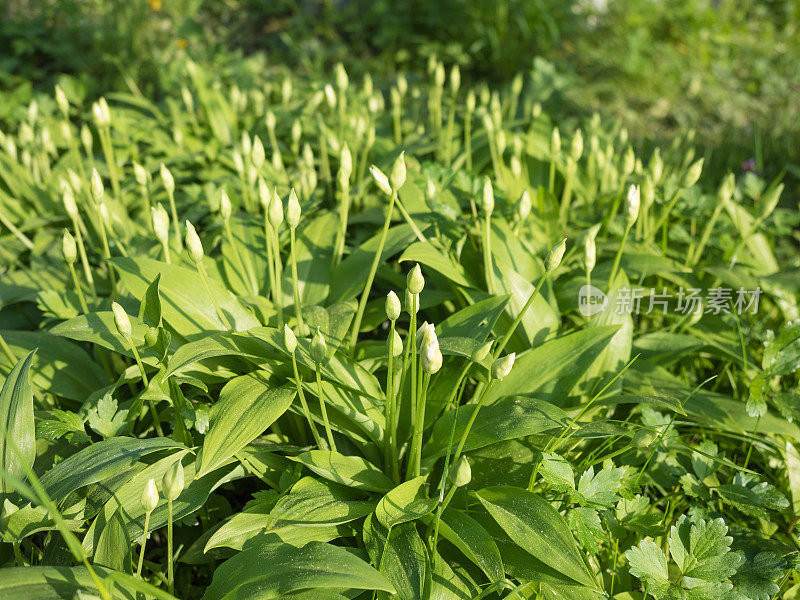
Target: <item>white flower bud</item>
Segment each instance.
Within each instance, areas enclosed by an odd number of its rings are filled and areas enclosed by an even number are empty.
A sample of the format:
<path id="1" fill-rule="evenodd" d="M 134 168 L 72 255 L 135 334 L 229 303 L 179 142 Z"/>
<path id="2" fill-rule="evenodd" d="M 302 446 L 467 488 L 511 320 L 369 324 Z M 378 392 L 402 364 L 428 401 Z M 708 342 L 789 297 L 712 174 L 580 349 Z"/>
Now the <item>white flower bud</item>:
<path id="1" fill-rule="evenodd" d="M 735 174 L 729 173 L 723 180 L 718 192 L 718 196 L 720 200 L 724 202 L 731 199 L 735 190 Z"/>
<path id="2" fill-rule="evenodd" d="M 63 90 L 59 85 L 55 85 L 55 94 L 56 102 L 62 114 L 66 117 L 69 112 L 69 102 Z"/>
<path id="3" fill-rule="evenodd" d="M 173 194 L 175 189 L 175 185 L 174 178 L 169 170 L 163 162 L 160 167 L 160 174 L 163 184 L 169 195 Z"/>
<path id="4" fill-rule="evenodd" d="M 406 167 L 404 157 L 405 152 L 401 152 L 395 161 L 392 168 L 390 176 L 391 187 L 396 191 L 402 187 L 406 179 Z"/>
<path id="5" fill-rule="evenodd" d="M 408 90 L 408 84 L 407 79 L 404 73 L 400 73 L 397 77 L 397 88 L 401 96 L 405 96 Z"/>
<path id="6" fill-rule="evenodd" d="M 270 109 L 266 114 L 266 125 L 269 130 L 274 130 L 274 129 L 276 125 L 276 118 L 274 114 Z"/>
<path id="7" fill-rule="evenodd" d="M 151 208 L 151 213 L 154 231 L 157 238 L 164 245 L 168 244 L 170 223 L 168 214 L 161 204 Z"/>
<path id="8" fill-rule="evenodd" d="M 317 363 L 322 363 L 325 359 L 327 349 L 327 345 L 319 327 L 317 327 L 316 332 L 312 338 L 310 349 L 310 353 L 313 360 Z"/>
<path id="9" fill-rule="evenodd" d="M 340 156 L 340 171 L 343 175 L 348 180 L 352 173 L 352 157 L 351 153 L 347 144 L 345 143 L 342 148 Z"/>
<path id="10" fill-rule="evenodd" d="M 93 135 L 90 129 L 84 124 L 81 128 L 80 136 L 81 142 L 85 149 L 87 154 L 91 155 L 93 152 Z"/>
<path id="11" fill-rule="evenodd" d="M 426 324 L 422 337 L 420 346 L 421 360 L 423 370 L 430 374 L 435 374 L 441 368 L 443 359 L 433 324 Z"/>
<path id="12" fill-rule="evenodd" d="M 474 91 L 470 89 L 467 94 L 465 103 L 467 112 L 470 113 L 474 112 L 476 104 L 476 99 Z"/>
<path id="13" fill-rule="evenodd" d="M 290 354 L 294 354 L 297 344 L 297 339 L 294 333 L 290 327 L 286 323 L 284 326 L 284 345 L 286 349 Z"/>
<path id="14" fill-rule="evenodd" d="M 74 195 L 72 191 L 67 187 L 65 187 L 63 192 L 62 199 L 65 209 L 69 217 L 73 220 L 77 218 L 78 214 L 78 210 Z"/>
<path id="15" fill-rule="evenodd" d="M 632 184 L 628 190 L 626 202 L 627 224 L 628 227 L 632 226 L 636 221 L 638 216 L 640 204 L 640 187 Z"/>
<path id="16" fill-rule="evenodd" d="M 293 123 L 291 129 L 291 137 L 293 144 L 298 145 L 302 136 L 302 124 L 299 119 L 295 119 Z"/>
<path id="17" fill-rule="evenodd" d="M 515 360 L 515 353 L 511 353 L 494 361 L 491 370 L 491 375 L 493 379 L 501 380 L 509 374 L 513 367 Z"/>
<path id="18" fill-rule="evenodd" d="M 237 173 L 241 176 L 244 174 L 245 168 L 244 161 L 241 153 L 238 150 L 234 151 L 232 156 L 235 169 Z"/>
<path id="19" fill-rule="evenodd" d="M 629 146 L 626 151 L 623 158 L 622 171 L 623 176 L 627 176 L 631 174 L 634 170 L 635 166 L 636 157 L 632 147 Z"/>
<path id="20" fill-rule="evenodd" d="M 349 79 L 346 71 L 342 63 L 337 63 L 335 67 L 336 85 L 341 90 L 346 90 L 349 84 Z"/>
<path id="21" fill-rule="evenodd" d="M 139 186 L 144 187 L 148 184 L 148 174 L 145 168 L 139 163 L 134 161 L 133 166 L 135 179 Z"/>
<path id="22" fill-rule="evenodd" d="M 100 203 L 103 199 L 104 195 L 104 186 L 101 178 L 99 172 L 95 169 L 93 169 L 91 179 L 91 194 L 93 199 L 96 203 Z"/>
<path id="23" fill-rule="evenodd" d="M 424 288 L 425 281 L 420 268 L 419 264 L 416 264 L 407 275 L 407 288 L 410 293 L 416 295 L 421 293 Z"/>
<path id="24" fill-rule="evenodd" d="M 258 187 L 259 199 L 262 206 L 267 214 L 268 214 L 270 204 L 272 200 L 272 193 L 268 186 L 263 178 L 259 177 L 258 182 Z"/>
<path id="25" fill-rule="evenodd" d="M 394 291 L 390 291 L 387 295 L 385 303 L 385 309 L 386 315 L 389 320 L 394 321 L 399 318 L 401 311 L 401 304 L 398 297 Z"/>
<path id="26" fill-rule="evenodd" d="M 336 104 L 336 94 L 334 88 L 330 84 L 326 84 L 323 91 L 328 104 L 331 109 L 335 108 Z"/>
<path id="27" fill-rule="evenodd" d="M 118 333 L 124 337 L 130 337 L 132 330 L 132 328 L 129 317 L 121 305 L 114 301 L 112 301 L 112 310 L 115 323 Z"/>
<path id="28" fill-rule="evenodd" d="M 482 209 L 487 215 L 491 215 L 493 211 L 495 203 L 493 189 L 491 181 L 488 177 L 485 177 L 484 180 L 482 200 Z"/>
<path id="29" fill-rule="evenodd" d="M 141 504 L 146 513 L 150 513 L 157 507 L 159 500 L 158 490 L 154 479 L 150 478 L 145 485 L 141 497 Z"/>
<path id="30" fill-rule="evenodd" d="M 162 481 L 162 490 L 166 499 L 172 502 L 179 497 L 184 488 L 185 479 L 184 470 L 180 460 L 177 460 L 174 465 L 167 470 L 164 475 Z"/>
<path id="31" fill-rule="evenodd" d="M 296 189 L 292 188 L 289 197 L 286 214 L 286 220 L 289 227 L 293 229 L 297 227 L 300 221 L 301 213 L 301 206 L 295 190 Z"/>
<path id="32" fill-rule="evenodd" d="M 551 248 L 546 259 L 545 266 L 547 272 L 551 272 L 557 268 L 560 264 L 564 254 L 566 246 L 566 238 L 563 238 L 560 242 Z"/>
<path id="33" fill-rule="evenodd" d="M 551 138 L 550 148 L 552 153 L 556 154 L 560 153 L 561 149 L 561 140 L 559 131 L 557 127 L 554 127 L 552 131 Z"/>
<path id="34" fill-rule="evenodd" d="M 682 182 L 683 188 L 690 188 L 698 181 L 702 173 L 704 158 L 700 158 L 691 165 L 685 174 Z"/>
<path id="35" fill-rule="evenodd" d="M 653 182 L 657 184 L 660 180 L 663 173 L 663 162 L 659 148 L 656 148 L 652 154 L 649 166 L 650 171 L 652 176 Z"/>
<path id="36" fill-rule="evenodd" d="M 531 213 L 532 205 L 530 195 L 527 189 L 523 191 L 523 192 L 516 206 L 516 216 L 519 221 L 525 221 Z"/>
<path id="37" fill-rule="evenodd" d="M 392 188 L 387 177 L 379 168 L 374 165 L 370 165 L 370 172 L 376 184 L 382 192 L 383 191 L 386 195 L 392 195 Z"/>
<path id="38" fill-rule="evenodd" d="M 452 67 L 450 74 L 450 86 L 451 92 L 454 96 L 458 92 L 461 82 L 461 77 L 460 68 L 457 64 Z"/>
<path id="39" fill-rule="evenodd" d="M 77 259 L 77 246 L 74 238 L 69 231 L 65 230 L 63 235 L 62 244 L 62 252 L 65 262 L 71 265 L 75 263 Z"/>
<path id="40" fill-rule="evenodd" d="M 591 272 L 596 264 L 596 248 L 595 237 L 589 233 L 584 240 L 584 250 L 585 252 L 584 261 L 587 271 Z"/>
<path id="41" fill-rule="evenodd" d="M 220 213 L 224 221 L 228 221 L 230 219 L 232 212 L 232 208 L 230 199 L 225 189 L 223 188 L 220 194 Z"/>
<path id="42" fill-rule="evenodd" d="M 256 169 L 261 169 L 266 160 L 265 149 L 261 140 L 259 136 L 255 136 L 252 146 L 251 161 L 253 165 Z"/>
<path id="43" fill-rule="evenodd" d="M 186 229 L 185 242 L 191 260 L 196 264 L 201 263 L 204 253 L 201 241 L 194 227 L 190 221 L 186 220 Z"/>
<path id="44" fill-rule="evenodd" d="M 268 215 L 269 221 L 273 228 L 278 229 L 283 222 L 284 218 L 283 204 L 276 188 L 274 191 L 273 189 L 272 199 L 269 206 Z"/>
<path id="45" fill-rule="evenodd" d="M 581 157 L 583 153 L 583 137 L 582 132 L 579 128 L 575 133 L 572 140 L 571 151 L 571 156 L 573 160 L 578 161 Z"/>

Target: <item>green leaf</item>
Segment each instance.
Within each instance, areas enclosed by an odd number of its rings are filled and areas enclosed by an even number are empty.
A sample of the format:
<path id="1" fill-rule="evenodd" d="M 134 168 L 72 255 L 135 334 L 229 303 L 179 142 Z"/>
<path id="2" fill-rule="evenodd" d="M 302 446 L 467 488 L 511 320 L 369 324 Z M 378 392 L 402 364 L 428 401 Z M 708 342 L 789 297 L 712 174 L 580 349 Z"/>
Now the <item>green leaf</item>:
<path id="1" fill-rule="evenodd" d="M 437 272 L 455 284 L 467 288 L 474 288 L 478 287 L 475 283 L 470 280 L 466 272 L 462 266 L 452 259 L 451 255 L 444 254 L 437 249 L 429 242 L 417 242 L 410 245 L 403 253 L 398 260 L 398 262 L 409 261 L 419 263 Z"/>
<path id="2" fill-rule="evenodd" d="M 345 549 L 318 542 L 312 542 L 302 548 L 294 548 L 272 538 L 252 545 L 218 567 L 214 573 L 213 579 L 202 600 L 265 600 L 278 597 L 293 591 L 311 588 L 319 590 L 330 589 L 375 590 L 394 591 L 390 583 L 372 567 Z"/>
<path id="3" fill-rule="evenodd" d="M 786 559 L 772 552 L 763 551 L 756 554 L 748 554 L 736 573 L 731 578 L 735 591 L 741 594 L 749 600 L 770 600 L 781 590 L 776 582 L 781 580 L 787 567 Z"/>
<path id="4" fill-rule="evenodd" d="M 78 590 L 99 596 L 99 591 L 87 569 L 83 567 L 28 566 L 3 569 L 3 575 L 0 579 L 0 596 L 5 600 L 63 600 L 73 598 Z M 137 599 L 136 590 L 127 580 L 120 577 L 114 588 L 114 599 L 133 600 Z M 137 596 L 143 599 L 156 598 L 164 600 L 172 598 L 172 596 L 142 582 L 147 590 L 141 590 L 144 596 Z M 111 576 L 116 579 L 117 574 L 122 577 L 123 573 L 115 573 L 100 567 L 94 568 L 101 579 Z"/>
<path id="5" fill-rule="evenodd" d="M 477 497 L 493 518 L 513 541 L 531 555 L 577 582 L 590 587 L 598 587 L 594 577 L 584 563 L 567 523 L 551 504 L 534 493 L 518 488 L 503 486 L 486 488 L 477 493 Z"/>
<path id="6" fill-rule="evenodd" d="M 715 489 L 722 499 L 748 514 L 765 518 L 769 516 L 768 510 L 783 510 L 789 506 L 789 500 L 772 485 L 766 482 L 760 482 L 751 475 L 737 472 L 731 484 L 720 485 Z"/>
<path id="7" fill-rule="evenodd" d="M 403 483 L 391 490 L 379 501 L 375 511 L 375 516 L 382 525 L 389 529 L 401 523 L 415 520 L 431 513 L 436 507 L 438 501 L 434 498 L 427 498 L 425 476 L 420 476 Z"/>
<path id="8" fill-rule="evenodd" d="M 356 492 L 338 484 L 326 481 L 319 481 L 311 477 L 304 477 L 293 486 L 290 491 L 279 499 L 269 514 L 274 526 L 280 524 L 291 522 L 299 523 L 305 526 L 319 524 L 336 524 L 345 523 L 365 516 L 371 512 L 375 506 L 373 502 L 363 500 L 363 496 Z"/>
<path id="9" fill-rule="evenodd" d="M 631 574 L 643 581 L 652 595 L 657 598 L 665 596 L 670 586 L 667 567 L 667 558 L 663 551 L 649 538 L 643 540 L 636 546 L 627 551 L 625 555 L 628 561 Z"/>
<path id="10" fill-rule="evenodd" d="M 400 600 L 423 600 L 426 580 L 429 576 L 430 563 L 426 547 L 413 523 L 403 523 L 389 530 L 380 525 L 374 515 L 370 515 L 364 522 L 363 536 L 365 545 L 373 562 L 379 565 L 380 572 L 390 581 Z M 389 598 L 383 594 L 382 598 Z"/>
<path id="11" fill-rule="evenodd" d="M 131 543 L 124 520 L 123 513 L 119 510 L 113 513 L 103 527 L 97 542 L 93 562 L 97 565 L 101 565 L 119 571 L 130 572 L 132 563 Z"/>
<path id="12" fill-rule="evenodd" d="M 598 512 L 594 509 L 589 507 L 579 507 L 569 511 L 567 519 L 570 526 L 580 544 L 591 554 L 596 554 L 600 548 L 599 543 L 605 536 Z"/>
<path id="13" fill-rule="evenodd" d="M 33 396 L 29 374 L 35 351 L 32 351 L 16 364 L 6 379 L 0 392 L 0 471 L 16 477 L 24 478 L 25 471 L 32 467 L 36 456 L 35 439 L 35 430 L 33 410 Z M 6 479 L 0 479 L 0 495 L 14 491 L 14 487 Z"/>
<path id="14" fill-rule="evenodd" d="M 465 556 L 482 570 L 492 582 L 502 580 L 504 576 L 504 569 L 502 559 L 496 544 L 490 534 L 476 521 L 465 512 L 449 506 L 442 514 L 440 525 L 440 534 L 462 552 Z"/>
<path id="15" fill-rule="evenodd" d="M 143 297 L 149 285 L 159 273 L 163 276 L 159 289 L 162 302 L 163 318 L 177 333 L 184 337 L 210 330 L 228 330 L 229 323 L 220 321 L 198 271 L 142 257 L 136 258 L 118 257 L 108 260 L 116 269 L 124 285 L 137 297 Z M 232 293 L 215 280 L 209 278 L 208 282 L 211 292 L 226 318 L 237 332 L 260 326 L 258 321 Z"/>
<path id="16" fill-rule="evenodd" d="M 728 528 L 722 519 L 706 520 L 694 518 L 690 519 L 683 515 L 670 530 L 669 541 L 670 555 L 679 568 L 688 587 L 693 585 L 689 580 L 699 580 L 711 583 L 721 583 L 732 576 L 744 559 L 740 553 L 730 551 L 732 537 L 727 536 Z"/>
<path id="17" fill-rule="evenodd" d="M 582 475 L 578 483 L 578 493 L 584 498 L 587 503 L 601 507 L 609 508 L 613 506 L 619 498 L 618 491 L 621 487 L 623 478 L 625 473 L 625 468 L 605 468 L 599 471 L 595 475 L 593 467 L 589 467 Z"/>
<path id="18" fill-rule="evenodd" d="M 210 422 L 210 426 L 202 447 L 198 478 L 217 468 L 262 433 L 289 408 L 296 394 L 295 386 L 272 387 L 263 373 L 251 373 L 231 380 L 223 387 L 218 401 L 214 406 Z"/>
<path id="19" fill-rule="evenodd" d="M 543 453 L 539 466 L 539 472 L 547 483 L 557 491 L 566 492 L 571 490 L 575 491 L 574 472 L 570 463 L 563 457 L 557 454 L 551 453 Z"/>
<path id="20" fill-rule="evenodd" d="M 158 273 L 146 290 L 141 301 L 138 317 L 141 322 L 151 327 L 157 327 L 161 325 L 162 311 L 161 302 L 159 294 L 159 284 L 162 273 Z"/>
<path id="21" fill-rule="evenodd" d="M 53 334 L 80 341 L 96 344 L 120 354 L 133 358 L 133 354 L 124 339 L 117 331 L 112 311 L 103 311 L 78 316 L 58 324 L 49 331 Z M 132 328 L 131 340 L 140 349 L 144 344 L 144 337 L 148 330 L 147 326 L 142 323 L 135 317 L 131 315 L 130 319 Z"/>
<path id="22" fill-rule="evenodd" d="M 126 419 L 128 414 L 128 410 L 118 411 L 118 402 L 112 397 L 110 392 L 106 392 L 97 403 L 96 407 L 89 410 L 87 414 L 89 426 L 97 433 L 101 435 L 105 438 L 111 438 L 119 434 L 127 426 Z"/>
<path id="23" fill-rule="evenodd" d="M 346 486 L 373 492 L 386 492 L 394 487 L 392 481 L 377 467 L 363 458 L 356 456 L 345 456 L 337 452 L 324 450 L 311 450 L 292 458 L 303 464 L 313 472 L 327 479 Z"/>
<path id="24" fill-rule="evenodd" d="M 491 297 L 472 304 L 449 316 L 436 327 L 437 334 L 441 341 L 448 337 L 467 338 L 480 342 L 484 342 L 494 326 L 498 318 L 505 308 L 509 299 L 506 295 L 497 297 Z"/>

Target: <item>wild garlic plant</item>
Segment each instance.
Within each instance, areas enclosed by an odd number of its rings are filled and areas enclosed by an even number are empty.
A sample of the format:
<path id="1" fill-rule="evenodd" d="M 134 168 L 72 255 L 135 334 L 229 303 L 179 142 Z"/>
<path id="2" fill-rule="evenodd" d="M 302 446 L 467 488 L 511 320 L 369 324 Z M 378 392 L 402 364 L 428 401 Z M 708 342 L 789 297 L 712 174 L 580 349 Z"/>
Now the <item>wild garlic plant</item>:
<path id="1" fill-rule="evenodd" d="M 645 156 L 618 127 L 593 117 L 577 124 L 553 123 L 519 76 L 504 90 L 462 82 L 459 70 L 433 58 L 425 76 L 355 80 L 340 64 L 323 80 L 269 71 L 236 85 L 187 61 L 179 97 L 160 105 L 120 94 L 93 103 L 61 89 L 15 111 L 23 118 L 0 126 L 0 221 L 2 225 L 0 339 L 0 441 L 1 593 L 142 598 L 398 597 L 402 600 L 481 597 L 568 598 L 634 597 L 766 598 L 796 587 L 794 517 L 799 500 L 795 393 L 798 351 L 796 268 L 786 253 L 780 183 L 731 174 L 717 191 L 704 186 L 703 159 L 683 140 Z"/>

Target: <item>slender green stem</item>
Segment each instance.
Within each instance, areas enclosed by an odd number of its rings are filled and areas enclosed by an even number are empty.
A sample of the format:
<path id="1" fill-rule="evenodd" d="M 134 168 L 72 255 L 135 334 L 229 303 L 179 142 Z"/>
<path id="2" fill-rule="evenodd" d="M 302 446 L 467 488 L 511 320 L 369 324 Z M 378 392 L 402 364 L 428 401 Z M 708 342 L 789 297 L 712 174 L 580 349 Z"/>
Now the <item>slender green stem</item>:
<path id="1" fill-rule="evenodd" d="M 511 326 L 501 340 L 496 349 L 493 356 L 495 360 L 499 357 L 505 348 L 508 342 L 511 338 L 535 299 L 541 289 L 548 274 L 546 270 L 541 277 L 534 290 L 529 297 L 526 303 L 515 319 Z"/>
<path id="2" fill-rule="evenodd" d="M 0 211 L 0 223 L 2 223 L 28 250 L 32 250 L 34 246 L 32 241 L 23 233 Z"/>
<path id="3" fill-rule="evenodd" d="M 85 248 L 82 231 L 82 220 L 77 216 L 72 220 L 79 253 L 79 255 L 87 282 L 92 292 L 92 295 L 96 295 L 93 278 Z"/>
<path id="4" fill-rule="evenodd" d="M 282 328 L 284 323 L 282 289 L 282 269 L 280 253 L 279 233 L 277 228 L 273 228 L 273 234 L 272 238 L 273 246 L 273 256 L 275 263 L 275 302 L 278 315 L 279 328 Z"/>
<path id="5" fill-rule="evenodd" d="M 680 196 L 682 189 L 678 188 L 674 193 L 668 203 L 658 220 L 656 222 L 651 231 L 645 239 L 647 243 L 651 242 L 655 234 L 663 225 L 667 224 L 670 215 Z"/>
<path id="6" fill-rule="evenodd" d="M 410 214 L 406 210 L 399 198 L 395 199 L 397 207 L 404 219 L 408 224 L 417 238 L 421 242 L 426 242 L 427 239 L 419 228 L 414 221 Z"/>
<path id="7" fill-rule="evenodd" d="M 270 222 L 269 224 L 267 209 L 265 209 L 264 218 L 264 225 L 265 245 L 267 256 L 267 271 L 269 288 L 269 292 L 272 296 L 273 302 L 277 307 L 277 293 L 275 285 L 277 279 L 274 273 L 275 264 L 273 257 L 272 228 Z"/>
<path id="8" fill-rule="evenodd" d="M 292 353 L 292 361 L 294 378 L 301 405 L 312 433 L 313 438 L 319 449 L 324 449 L 324 444 L 322 439 L 320 436 L 312 417 L 305 397 L 301 380 L 299 374 L 296 358 L 294 353 Z"/>
<path id="9" fill-rule="evenodd" d="M 465 115 L 464 128 L 465 144 L 466 166 L 468 172 L 472 172 L 472 134 L 471 130 L 472 124 L 472 112 L 468 110 Z"/>
<path id="10" fill-rule="evenodd" d="M 173 223 L 174 231 L 177 246 L 182 252 L 183 246 L 183 241 L 180 232 L 180 228 L 174 197 L 174 191 L 168 191 L 168 195 L 170 207 L 171 215 Z"/>
<path id="11" fill-rule="evenodd" d="M 626 225 L 620 245 L 617 251 L 609 277 L 607 287 L 607 291 L 610 291 L 613 283 L 616 277 L 620 262 L 629 233 L 630 229 L 630 225 Z"/>
<path id="12" fill-rule="evenodd" d="M 151 512 L 149 511 L 145 513 L 145 518 L 144 527 L 142 535 L 142 539 L 140 548 L 140 552 L 137 569 L 136 573 L 137 577 L 141 577 L 144 559 L 145 551 L 149 528 L 150 522 Z"/>
<path id="13" fill-rule="evenodd" d="M 0 335 L 0 349 L 6 356 L 10 361 L 12 367 L 17 363 L 18 359 L 8 345 L 2 335 Z"/>
<path id="14" fill-rule="evenodd" d="M 295 234 L 295 228 L 290 226 L 290 257 L 294 299 L 295 309 L 295 314 L 298 324 L 298 328 L 301 335 L 305 335 L 305 327 L 303 319 L 298 277 L 295 248 L 296 247 Z"/>
<path id="15" fill-rule="evenodd" d="M 73 263 L 68 263 L 68 267 L 72 278 L 76 293 L 78 297 L 81 308 L 86 315 L 89 311 L 88 306 L 84 295 L 75 269 Z"/>
<path id="16" fill-rule="evenodd" d="M 750 442 L 743 467 L 745 469 L 747 469 L 750 461 L 754 443 L 754 440 L 758 432 L 759 427 L 761 419 L 761 416 L 759 415 L 756 420 Z"/>
<path id="17" fill-rule="evenodd" d="M 112 188 L 115 198 L 120 198 L 120 191 L 119 176 L 113 149 L 110 132 L 110 128 L 102 126 L 99 130 L 99 136 L 103 153 L 108 167 L 112 185 Z"/>
<path id="18" fill-rule="evenodd" d="M 164 255 L 165 262 L 168 264 L 171 264 L 171 260 L 170 251 L 168 244 L 166 240 L 162 243 L 162 247 Z"/>
<path id="19" fill-rule="evenodd" d="M 319 404 L 328 443 L 329 449 L 333 451 L 337 451 L 336 447 L 327 413 L 326 403 L 322 387 L 320 369 L 319 363 L 316 363 L 316 369 L 315 369 L 317 389 Z"/>
<path id="20" fill-rule="evenodd" d="M 126 340 L 133 354 L 141 375 L 145 390 L 149 385 L 149 381 L 144 366 L 137 349 L 131 337 L 127 337 Z M 159 437 L 163 437 L 163 431 L 160 422 L 160 417 L 156 407 L 155 402 L 152 398 L 148 398 L 149 405 L 154 424 L 155 431 Z"/>
<path id="21" fill-rule="evenodd" d="M 575 167 L 569 167 L 566 176 L 565 183 L 562 194 L 560 212 L 560 222 L 562 227 L 566 227 L 567 223 L 573 188 L 573 183 L 575 171 Z M 569 162 L 568 165 L 572 165 L 575 163 Z"/>
<path id="22" fill-rule="evenodd" d="M 392 344 L 395 335 L 396 327 L 396 320 L 391 320 L 389 339 L 387 346 L 388 354 L 388 361 L 385 406 L 385 460 L 387 472 L 390 468 L 395 481 L 399 481 L 399 466 L 396 437 L 396 414 L 397 410 L 396 403 L 394 375 L 394 354 Z"/>
<path id="23" fill-rule="evenodd" d="M 377 249 L 370 268 L 358 307 L 357 313 L 353 323 L 350 338 L 349 346 L 351 353 L 354 350 L 358 336 L 366 305 L 386 241 L 393 214 L 393 210 L 397 197 L 397 192 L 393 190 L 390 196 L 390 200 L 386 218 L 379 240 Z"/>
<path id="24" fill-rule="evenodd" d="M 431 377 L 427 372 L 422 374 L 420 384 L 420 388 L 417 400 L 416 420 L 415 422 L 412 440 L 412 445 L 409 456 L 409 478 L 413 478 L 419 476 L 421 471 L 421 463 L 422 441 L 424 431 L 427 393 Z"/>
<path id="25" fill-rule="evenodd" d="M 472 413 L 465 429 L 461 436 L 458 446 L 453 456 L 451 464 L 457 464 L 460 457 L 469 434 L 480 410 L 495 380 L 493 378 L 485 387 Z"/>
<path id="26" fill-rule="evenodd" d="M 491 246 L 491 218 L 489 213 L 487 213 L 484 221 L 483 242 L 484 266 L 486 283 L 488 292 L 492 295 L 496 295 L 496 289 L 494 269 Z"/>
<path id="27" fill-rule="evenodd" d="M 170 594 L 174 594 L 174 567 L 173 563 L 174 559 L 173 552 L 173 500 L 168 499 L 167 544 L 167 549 L 168 573 L 167 577 L 168 585 L 168 590 Z"/>
<path id="28" fill-rule="evenodd" d="M 550 162 L 549 168 L 548 187 L 548 191 L 552 194 L 554 191 L 555 179 L 556 169 L 555 156 L 552 156 Z"/>
<path id="29" fill-rule="evenodd" d="M 341 262 L 344 250 L 347 229 L 350 204 L 350 187 L 348 183 L 342 187 L 341 194 L 341 200 L 339 230 L 337 236 L 333 260 L 333 266 L 337 265 Z"/>

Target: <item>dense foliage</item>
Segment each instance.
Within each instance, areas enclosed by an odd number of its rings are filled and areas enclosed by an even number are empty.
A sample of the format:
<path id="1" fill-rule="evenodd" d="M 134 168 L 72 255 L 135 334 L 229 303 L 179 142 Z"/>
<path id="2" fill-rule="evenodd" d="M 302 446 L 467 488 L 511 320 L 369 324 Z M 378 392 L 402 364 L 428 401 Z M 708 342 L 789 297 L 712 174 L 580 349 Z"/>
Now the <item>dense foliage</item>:
<path id="1" fill-rule="evenodd" d="M 796 260 L 779 233 L 797 217 L 777 206 L 782 186 L 748 174 L 707 192 L 702 185 L 702 162 L 684 142 L 639 157 L 622 132 L 593 117 L 577 130 L 560 132 L 518 86 L 502 96 L 484 86 L 463 91 L 457 72 L 435 62 L 422 81 L 396 80 L 384 98 L 368 76 L 356 83 L 339 67 L 328 84 L 268 73 L 247 87 L 221 85 L 218 75 L 186 62 L 184 92 L 161 106 L 121 93 L 88 106 L 60 89 L 12 109 L 0 143 L 3 277 L 0 282 L 1 416 L 3 598 L 66 598 L 79 588 L 101 597 L 214 598 L 327 597 L 471 598 L 496 594 L 524 598 L 675 597 L 766 600 L 796 584 L 794 523 L 800 490 L 795 372 L 800 363 Z M 687 311 L 674 303 L 682 291 L 731 290 Z M 580 288 L 591 282 L 609 301 L 588 316 Z M 623 309 L 632 289 L 640 289 L 640 311 Z M 761 291 L 757 306 L 740 304 L 743 291 Z"/>

